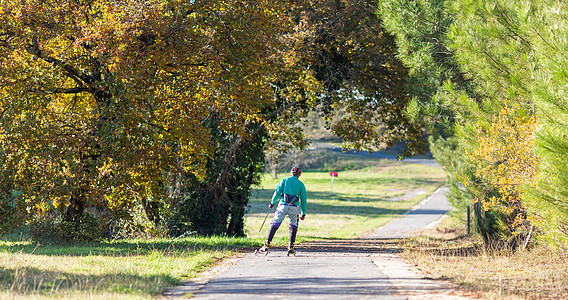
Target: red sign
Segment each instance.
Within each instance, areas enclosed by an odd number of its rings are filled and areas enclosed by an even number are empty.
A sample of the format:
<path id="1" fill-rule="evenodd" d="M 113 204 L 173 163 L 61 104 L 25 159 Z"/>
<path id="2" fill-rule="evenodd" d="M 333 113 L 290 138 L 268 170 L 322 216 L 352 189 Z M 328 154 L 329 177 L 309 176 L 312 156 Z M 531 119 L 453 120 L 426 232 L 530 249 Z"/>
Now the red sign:
<path id="1" fill-rule="evenodd" d="M 338 173 L 336 172 L 330 172 L 330 176 L 334 177 L 338 177 Z"/>

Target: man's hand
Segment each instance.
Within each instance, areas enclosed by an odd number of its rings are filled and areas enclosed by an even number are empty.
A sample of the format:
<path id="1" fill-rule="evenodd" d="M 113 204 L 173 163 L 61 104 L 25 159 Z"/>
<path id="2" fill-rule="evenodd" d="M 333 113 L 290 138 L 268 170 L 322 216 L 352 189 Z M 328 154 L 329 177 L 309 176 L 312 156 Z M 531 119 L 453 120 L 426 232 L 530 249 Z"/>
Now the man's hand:
<path id="1" fill-rule="evenodd" d="M 271 209 L 273 208 L 274 204 L 270 203 L 269 202 L 268 208 Z"/>
<path id="2" fill-rule="evenodd" d="M 305 218 L 305 215 L 301 215 L 300 218 L 302 220 L 306 219 Z"/>

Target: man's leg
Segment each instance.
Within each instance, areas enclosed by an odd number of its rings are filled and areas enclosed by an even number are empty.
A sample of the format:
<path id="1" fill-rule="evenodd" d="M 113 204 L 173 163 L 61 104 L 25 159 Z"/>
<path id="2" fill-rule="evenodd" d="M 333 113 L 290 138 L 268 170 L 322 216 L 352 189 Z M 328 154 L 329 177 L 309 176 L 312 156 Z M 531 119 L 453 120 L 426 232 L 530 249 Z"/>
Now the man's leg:
<path id="1" fill-rule="evenodd" d="M 293 254 L 295 253 L 294 246 L 298 229 L 298 217 L 299 211 L 297 207 L 295 207 L 289 214 L 290 221 L 289 228 L 289 239 L 288 252 L 289 254 Z"/>
<path id="2" fill-rule="evenodd" d="M 288 249 L 290 253 L 295 253 L 294 246 L 295 241 L 298 229 L 296 226 L 296 228 L 290 227 L 289 230 L 289 242 Z"/>
<path id="3" fill-rule="evenodd" d="M 275 234 L 279 227 L 280 226 L 271 225 L 271 227 L 268 233 L 267 237 L 265 241 L 265 242 L 264 246 L 267 250 Z"/>
<path id="4" fill-rule="evenodd" d="M 272 220 L 270 229 L 267 236 L 264 246 L 259 249 L 260 252 L 263 252 L 267 251 L 274 236 L 276 232 L 280 226 L 285 217 L 285 210 L 286 206 L 281 205 L 280 204 L 274 214 L 273 220 Z"/>

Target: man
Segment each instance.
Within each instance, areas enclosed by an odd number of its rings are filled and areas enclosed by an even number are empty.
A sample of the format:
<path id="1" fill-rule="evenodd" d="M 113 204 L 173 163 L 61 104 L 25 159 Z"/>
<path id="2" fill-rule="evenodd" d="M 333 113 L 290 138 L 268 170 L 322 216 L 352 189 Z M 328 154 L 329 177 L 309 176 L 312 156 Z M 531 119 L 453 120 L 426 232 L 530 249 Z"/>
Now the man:
<path id="1" fill-rule="evenodd" d="M 277 209 L 274 215 L 268 235 L 263 247 L 262 247 L 256 251 L 265 253 L 268 251 L 271 241 L 287 214 L 289 221 L 289 236 L 288 255 L 293 254 L 295 255 L 294 245 L 298 228 L 298 218 L 304 221 L 307 207 L 307 194 L 305 186 L 299 179 L 301 175 L 301 171 L 298 167 L 293 167 L 290 172 L 291 176 L 282 179 L 278 184 L 276 188 L 271 201 L 268 206 L 270 210 L 278 200 L 279 203 Z"/>

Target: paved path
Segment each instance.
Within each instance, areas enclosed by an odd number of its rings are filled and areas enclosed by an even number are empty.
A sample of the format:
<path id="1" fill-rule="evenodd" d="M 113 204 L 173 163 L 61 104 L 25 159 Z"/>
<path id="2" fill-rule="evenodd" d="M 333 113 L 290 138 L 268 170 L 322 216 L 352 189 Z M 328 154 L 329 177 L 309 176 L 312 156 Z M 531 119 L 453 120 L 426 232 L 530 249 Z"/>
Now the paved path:
<path id="1" fill-rule="evenodd" d="M 427 280 L 398 256 L 397 240 L 392 238 L 408 237 L 412 232 L 435 222 L 446 212 L 449 206 L 442 190 L 438 190 L 418 208 L 406 214 L 401 218 L 361 239 L 351 240 L 326 240 L 300 244 L 297 248 L 298 254 L 288 258 L 284 249 L 277 249 L 266 256 L 258 256 L 247 254 L 233 261 L 233 265 L 221 271 L 208 281 L 187 284 L 179 287 L 168 294 L 171 298 L 190 293 L 197 299 L 364 299 L 464 299 L 448 282 L 434 280 Z"/>
<path id="2" fill-rule="evenodd" d="M 436 224 L 451 207 L 445 195 L 449 188 L 445 187 L 437 190 L 431 195 L 424 200 L 417 206 L 406 213 L 400 218 L 389 223 L 379 228 L 370 234 L 360 238 L 367 239 L 394 238 L 408 238 L 415 232 Z"/>
<path id="3" fill-rule="evenodd" d="M 287 257 L 284 250 L 275 251 L 266 256 L 246 255 L 239 263 L 210 281 L 204 288 L 196 293 L 196 299 L 353 299 L 370 299 L 379 296 L 395 299 L 404 299 L 397 296 L 392 297 L 388 277 L 377 268 L 370 260 L 368 253 L 313 252 L 297 249 L 301 252 L 295 257 Z"/>

